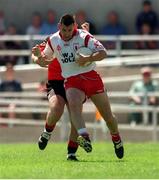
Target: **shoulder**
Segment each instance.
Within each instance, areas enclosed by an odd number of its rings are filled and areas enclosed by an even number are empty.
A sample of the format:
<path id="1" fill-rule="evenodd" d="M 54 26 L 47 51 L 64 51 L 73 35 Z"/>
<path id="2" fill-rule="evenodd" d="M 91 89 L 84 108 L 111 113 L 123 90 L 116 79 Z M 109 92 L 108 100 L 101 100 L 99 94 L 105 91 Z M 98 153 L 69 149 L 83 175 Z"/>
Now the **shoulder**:
<path id="1" fill-rule="evenodd" d="M 92 35 L 87 31 L 82 29 L 78 29 L 78 33 L 80 37 L 84 38 L 89 35 L 89 36 L 93 37 L 93 35 Z"/>
<path id="2" fill-rule="evenodd" d="M 60 38 L 61 40 L 59 33 L 59 31 L 56 31 L 58 32 L 51 34 L 53 35 L 50 35 L 49 39 L 52 43 L 55 42 L 57 42 Z"/>

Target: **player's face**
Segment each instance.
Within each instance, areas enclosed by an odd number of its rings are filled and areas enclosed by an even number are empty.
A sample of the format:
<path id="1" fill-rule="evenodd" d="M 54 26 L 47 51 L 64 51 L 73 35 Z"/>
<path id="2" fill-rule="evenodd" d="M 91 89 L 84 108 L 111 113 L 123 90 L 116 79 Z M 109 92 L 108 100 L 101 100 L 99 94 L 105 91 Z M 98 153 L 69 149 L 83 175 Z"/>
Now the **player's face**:
<path id="1" fill-rule="evenodd" d="M 69 41 L 72 37 L 75 27 L 75 26 L 76 25 L 72 24 L 68 26 L 63 25 L 65 24 L 61 24 L 60 27 L 60 32 L 64 41 Z"/>

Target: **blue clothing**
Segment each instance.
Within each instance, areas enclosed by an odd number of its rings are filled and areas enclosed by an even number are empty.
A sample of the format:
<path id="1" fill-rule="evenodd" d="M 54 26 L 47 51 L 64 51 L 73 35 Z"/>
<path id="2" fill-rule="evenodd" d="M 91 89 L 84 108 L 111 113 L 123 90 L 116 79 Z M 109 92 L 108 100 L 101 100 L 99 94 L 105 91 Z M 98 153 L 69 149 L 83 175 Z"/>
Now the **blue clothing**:
<path id="1" fill-rule="evenodd" d="M 108 35 L 122 35 L 127 34 L 127 30 L 126 29 L 123 25 L 119 24 L 114 25 L 108 24 L 109 25 L 105 25 L 102 30 L 101 33 L 101 34 Z"/>
<path id="2" fill-rule="evenodd" d="M 21 83 L 15 80 L 11 81 L 2 81 L 0 84 L 0 91 L 3 92 L 21 92 L 22 90 L 22 88 Z"/>
<path id="3" fill-rule="evenodd" d="M 149 24 L 152 29 L 152 34 L 155 30 L 156 27 L 157 29 L 158 21 L 157 14 L 153 11 L 149 11 L 151 12 L 142 12 L 138 14 L 136 21 L 136 28 L 139 33 L 141 32 L 141 27 L 144 23 Z"/>
<path id="4" fill-rule="evenodd" d="M 40 33 L 41 34 L 45 35 L 49 35 L 53 33 L 57 32 L 58 28 L 57 30 L 57 25 L 56 24 L 52 24 L 44 23 L 41 28 Z"/>

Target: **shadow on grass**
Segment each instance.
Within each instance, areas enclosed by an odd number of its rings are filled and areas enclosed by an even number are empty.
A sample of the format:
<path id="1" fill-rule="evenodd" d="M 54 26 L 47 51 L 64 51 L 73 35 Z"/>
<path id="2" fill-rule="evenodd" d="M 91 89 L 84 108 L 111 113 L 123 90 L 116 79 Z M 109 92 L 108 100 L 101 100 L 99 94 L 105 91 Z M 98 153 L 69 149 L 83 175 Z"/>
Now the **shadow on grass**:
<path id="1" fill-rule="evenodd" d="M 99 162 L 100 163 L 124 163 L 129 161 L 125 160 L 80 160 L 78 161 L 67 161 L 69 162 L 82 163 L 88 162 L 95 163 Z"/>

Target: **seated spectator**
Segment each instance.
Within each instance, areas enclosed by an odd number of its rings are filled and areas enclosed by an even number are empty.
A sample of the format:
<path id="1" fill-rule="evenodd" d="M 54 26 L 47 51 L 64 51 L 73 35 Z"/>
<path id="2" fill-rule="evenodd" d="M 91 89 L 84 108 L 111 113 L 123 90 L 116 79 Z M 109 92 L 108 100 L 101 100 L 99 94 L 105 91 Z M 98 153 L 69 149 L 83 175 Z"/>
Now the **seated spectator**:
<path id="1" fill-rule="evenodd" d="M 151 2 L 149 0 L 145 0 L 143 3 L 143 10 L 137 15 L 136 20 L 136 29 L 138 33 L 141 33 L 142 27 L 142 25 L 146 23 L 146 25 L 147 23 L 150 27 L 153 35 L 155 32 L 158 24 L 158 20 L 157 13 L 153 10 Z"/>
<path id="2" fill-rule="evenodd" d="M 4 75 L 4 79 L 1 81 L 0 86 L 0 92 L 20 92 L 22 91 L 22 87 L 20 82 L 15 79 L 15 73 L 13 65 L 14 64 L 8 63 L 6 65 L 6 70 Z M 8 108 L 11 110 L 9 114 L 8 115 L 9 118 L 15 118 L 15 113 L 13 111 L 16 105 L 12 103 L 10 103 Z"/>
<path id="3" fill-rule="evenodd" d="M 84 22 L 88 22 L 89 24 L 89 31 L 92 35 L 96 35 L 97 33 L 97 31 L 95 25 L 88 19 L 86 14 L 85 11 L 81 10 L 79 10 L 77 11 L 75 17 L 76 15 L 76 21 L 79 26 L 80 29 L 81 27 L 81 26 Z"/>
<path id="4" fill-rule="evenodd" d="M 0 11 L 0 35 L 3 35 L 4 34 L 6 29 L 4 17 L 4 12 L 2 11 Z"/>
<path id="5" fill-rule="evenodd" d="M 127 34 L 127 30 L 125 26 L 120 23 L 119 17 L 117 13 L 118 12 L 112 11 L 106 16 L 106 22 L 109 22 L 105 24 L 101 31 L 101 34 L 106 35 L 122 35 Z M 110 42 L 110 41 L 106 43 L 107 48 L 110 49 L 115 49 L 115 44 L 114 42 Z"/>
<path id="6" fill-rule="evenodd" d="M 49 11 L 48 9 L 47 16 L 47 21 L 42 24 L 41 31 L 40 33 L 44 35 L 49 35 L 56 32 L 57 30 L 56 15 L 55 11 L 54 11 L 50 9 Z"/>
<path id="7" fill-rule="evenodd" d="M 6 29 L 4 17 L 4 12 L 0 10 L 0 35 L 3 35 L 4 34 Z M 0 41 L 0 49 L 5 49 L 5 46 L 3 41 Z M 4 57 L 2 56 L 0 56 L 0 65 L 4 65 L 3 61 Z"/>
<path id="8" fill-rule="evenodd" d="M 36 12 L 34 13 L 33 13 L 32 17 L 32 21 L 31 25 L 29 25 L 26 31 L 26 35 L 27 34 L 31 35 L 40 34 L 41 30 L 42 21 L 41 14 L 37 12 Z"/>
<path id="9" fill-rule="evenodd" d="M 142 79 L 142 80 L 137 81 L 133 83 L 130 89 L 130 95 L 131 105 L 156 105 L 157 103 L 157 98 L 154 96 L 147 96 L 147 93 L 150 92 L 155 92 L 159 90 L 159 85 L 157 81 L 152 79 L 152 71 L 150 67 L 145 67 L 141 69 Z M 130 116 L 130 123 L 133 125 L 141 123 L 143 120 L 142 113 L 132 113 Z M 151 114 L 149 114 L 149 123 L 150 123 L 152 119 Z M 144 94 L 143 96 L 139 96 L 139 93 L 143 93 Z"/>
<path id="10" fill-rule="evenodd" d="M 157 42 L 155 41 L 150 40 L 152 41 L 140 41 L 136 42 L 136 48 L 139 49 L 157 49 Z M 141 26 L 141 35 L 151 35 L 152 31 L 150 25 L 145 23 Z"/>
<path id="11" fill-rule="evenodd" d="M 11 41 L 6 41 L 4 45 L 5 45 L 5 49 L 10 49 L 14 50 L 17 49 L 22 49 L 22 42 L 18 41 L 17 41 L 9 40 Z M 6 62 L 10 62 L 15 65 L 16 64 L 18 63 L 19 56 L 6 56 L 4 59 L 4 64 L 6 64 Z M 17 29 L 15 25 L 13 24 L 11 24 L 7 29 L 5 34 L 8 35 L 17 35 Z"/>

